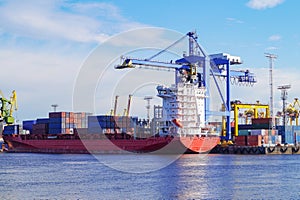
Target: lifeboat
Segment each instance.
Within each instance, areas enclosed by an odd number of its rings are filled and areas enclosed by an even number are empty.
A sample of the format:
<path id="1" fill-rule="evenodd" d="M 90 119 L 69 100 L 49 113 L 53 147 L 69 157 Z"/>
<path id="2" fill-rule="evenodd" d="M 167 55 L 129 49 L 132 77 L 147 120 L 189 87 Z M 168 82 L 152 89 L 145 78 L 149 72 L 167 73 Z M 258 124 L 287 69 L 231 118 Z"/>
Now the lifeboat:
<path id="1" fill-rule="evenodd" d="M 183 128 L 183 126 L 181 122 L 177 119 L 173 119 L 172 121 L 177 127 L 182 128 Z"/>

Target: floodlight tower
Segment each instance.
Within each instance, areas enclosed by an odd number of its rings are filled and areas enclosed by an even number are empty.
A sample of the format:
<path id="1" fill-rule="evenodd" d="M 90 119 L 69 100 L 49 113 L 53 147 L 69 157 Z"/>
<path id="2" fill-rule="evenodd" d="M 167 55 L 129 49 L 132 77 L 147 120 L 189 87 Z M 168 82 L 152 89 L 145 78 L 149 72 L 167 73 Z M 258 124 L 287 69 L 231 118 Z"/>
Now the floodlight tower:
<path id="1" fill-rule="evenodd" d="M 283 102 L 283 107 L 282 105 L 283 111 L 282 109 L 283 117 L 283 124 L 285 127 L 286 123 L 286 107 L 287 93 L 288 95 L 287 90 L 291 88 L 291 85 L 282 85 L 277 87 L 279 88 L 277 89 L 281 90 L 281 98 Z"/>
<path id="2" fill-rule="evenodd" d="M 271 122 L 272 128 L 273 131 L 275 127 L 275 119 L 274 112 L 273 108 L 274 110 L 274 106 L 273 91 L 274 91 L 273 88 L 273 60 L 277 58 L 277 56 L 273 54 L 267 53 L 265 53 L 265 55 L 268 59 L 269 57 L 269 77 L 270 93 L 270 114 L 272 118 L 272 124 Z"/>

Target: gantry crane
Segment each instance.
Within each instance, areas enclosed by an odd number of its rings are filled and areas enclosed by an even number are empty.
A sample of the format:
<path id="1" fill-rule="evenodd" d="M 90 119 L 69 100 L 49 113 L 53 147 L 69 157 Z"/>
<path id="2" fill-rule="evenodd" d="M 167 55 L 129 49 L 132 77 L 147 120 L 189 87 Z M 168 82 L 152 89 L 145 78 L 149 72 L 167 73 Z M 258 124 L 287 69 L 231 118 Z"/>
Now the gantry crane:
<path id="1" fill-rule="evenodd" d="M 197 41 L 198 38 L 195 32 L 189 32 L 181 38 L 170 45 L 166 48 L 160 51 L 154 55 L 146 59 L 140 59 L 121 56 L 121 64 L 114 67 L 117 69 L 132 68 L 139 67 L 150 68 L 169 71 L 173 70 L 178 74 L 180 70 L 184 69 L 198 78 L 199 86 L 206 86 L 206 95 L 210 96 L 210 77 L 212 77 L 224 105 L 226 105 L 224 111 L 217 112 L 210 110 L 210 103 L 209 98 L 205 99 L 205 121 L 207 122 L 209 116 L 212 115 L 226 116 L 226 140 L 231 140 L 230 115 L 231 108 L 230 99 L 230 89 L 231 81 L 233 80 L 237 83 L 254 84 L 256 81 L 254 74 L 249 72 L 249 70 L 242 70 L 238 71 L 229 69 L 231 65 L 240 64 L 242 63 L 240 57 L 230 55 L 225 53 L 210 55 L 207 54 Z M 187 37 L 189 38 L 189 55 L 183 55 L 183 58 L 179 59 L 174 62 L 166 62 L 152 61 L 152 59 L 166 51 Z M 226 95 L 224 96 L 221 91 L 221 88 L 216 79 L 216 77 L 222 77 L 226 79 Z M 196 74 L 192 73 L 196 72 Z"/>
<path id="2" fill-rule="evenodd" d="M 240 102 L 237 103 L 233 102 L 231 104 L 232 109 L 234 112 L 234 132 L 235 136 L 238 136 L 238 128 L 239 110 L 241 109 L 245 109 L 245 110 L 244 114 L 249 116 L 247 117 L 259 118 L 259 115 L 263 115 L 264 118 L 266 115 L 267 119 L 270 115 L 269 110 L 269 105 L 260 104 L 258 101 L 256 104 L 244 104 Z M 260 114 L 258 111 L 259 109 L 263 109 L 266 111 L 263 113 L 261 112 Z"/>

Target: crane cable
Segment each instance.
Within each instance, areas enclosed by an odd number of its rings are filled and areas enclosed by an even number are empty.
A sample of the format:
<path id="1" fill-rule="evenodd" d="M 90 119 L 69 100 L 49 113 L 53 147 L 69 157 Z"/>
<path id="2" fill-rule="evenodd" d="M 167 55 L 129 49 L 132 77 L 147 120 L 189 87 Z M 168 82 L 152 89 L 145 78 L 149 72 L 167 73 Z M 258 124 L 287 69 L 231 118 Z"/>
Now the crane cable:
<path id="1" fill-rule="evenodd" d="M 149 61 L 150 61 L 154 58 L 166 51 L 170 48 L 174 46 L 184 39 L 187 35 L 185 35 L 179 39 L 164 49 L 160 51 L 154 55 L 144 60 Z"/>

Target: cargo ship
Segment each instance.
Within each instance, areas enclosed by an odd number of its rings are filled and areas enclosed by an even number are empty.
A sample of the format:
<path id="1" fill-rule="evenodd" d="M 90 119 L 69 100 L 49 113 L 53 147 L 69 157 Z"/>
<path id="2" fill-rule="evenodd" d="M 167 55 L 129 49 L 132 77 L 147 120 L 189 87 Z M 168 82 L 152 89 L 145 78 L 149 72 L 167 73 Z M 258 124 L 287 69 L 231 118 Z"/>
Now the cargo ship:
<path id="1" fill-rule="evenodd" d="M 136 152 L 177 153 L 206 153 L 219 143 L 219 131 L 217 131 L 215 126 L 205 124 L 205 87 L 200 85 L 194 73 L 184 67 L 178 70 L 176 74 L 176 83 L 170 87 L 166 87 L 161 85 L 157 86 L 158 97 L 162 98 L 162 106 L 154 106 L 154 118 L 151 120 L 140 120 L 136 117 L 125 116 L 105 115 L 94 116 L 87 113 L 61 112 L 54 112 L 50 113 L 48 118 L 27 121 L 23 121 L 22 129 L 19 125 L 9 125 L 4 127 L 3 136 L 5 142 L 7 143 L 9 152 L 27 152 L 50 153 L 103 153 Z"/>
<path id="2" fill-rule="evenodd" d="M 154 106 L 154 116 L 152 119 L 140 120 L 136 117 L 126 115 L 122 116 L 116 116 L 116 114 L 106 115 L 92 115 L 88 113 L 60 112 L 55 112 L 49 113 L 49 118 L 27 121 L 23 121 L 23 127 L 16 125 L 11 125 L 5 126 L 3 133 L 3 139 L 7 143 L 9 152 L 27 152 L 50 153 L 126 153 L 130 152 L 149 153 L 207 153 L 220 142 L 220 131 L 216 127 L 216 125 L 208 122 L 206 111 L 206 101 L 207 97 L 203 72 L 197 72 L 201 67 L 197 66 L 198 63 L 203 61 L 203 57 L 194 54 L 194 49 L 196 40 L 193 34 L 189 32 L 190 51 L 190 55 L 171 63 L 155 62 L 147 60 L 138 60 L 124 59 L 121 65 L 115 66 L 115 69 L 134 68 L 134 64 L 174 70 L 175 74 L 175 83 L 168 87 L 161 85 L 157 85 L 157 96 L 162 99 L 162 105 Z"/>
<path id="3" fill-rule="evenodd" d="M 162 98 L 162 106 L 154 106 L 154 117 L 151 121 L 147 120 L 140 120 L 136 117 L 127 116 L 99 115 L 95 116 L 88 113 L 60 112 L 53 112 L 49 113 L 49 117 L 40 119 L 23 121 L 23 126 L 17 125 L 9 125 L 4 127 L 3 136 L 4 141 L 7 143 L 9 152 L 63 153 L 116 153 L 137 152 L 142 153 L 146 152 L 159 153 L 204 153 L 208 152 L 220 142 L 219 133 L 214 126 L 204 124 L 205 109 L 204 105 L 205 95 L 205 87 L 201 86 L 190 79 L 190 74 L 185 69 L 181 69 L 177 75 L 177 79 L 176 83 L 170 87 L 161 86 L 157 86 L 158 97 Z"/>

